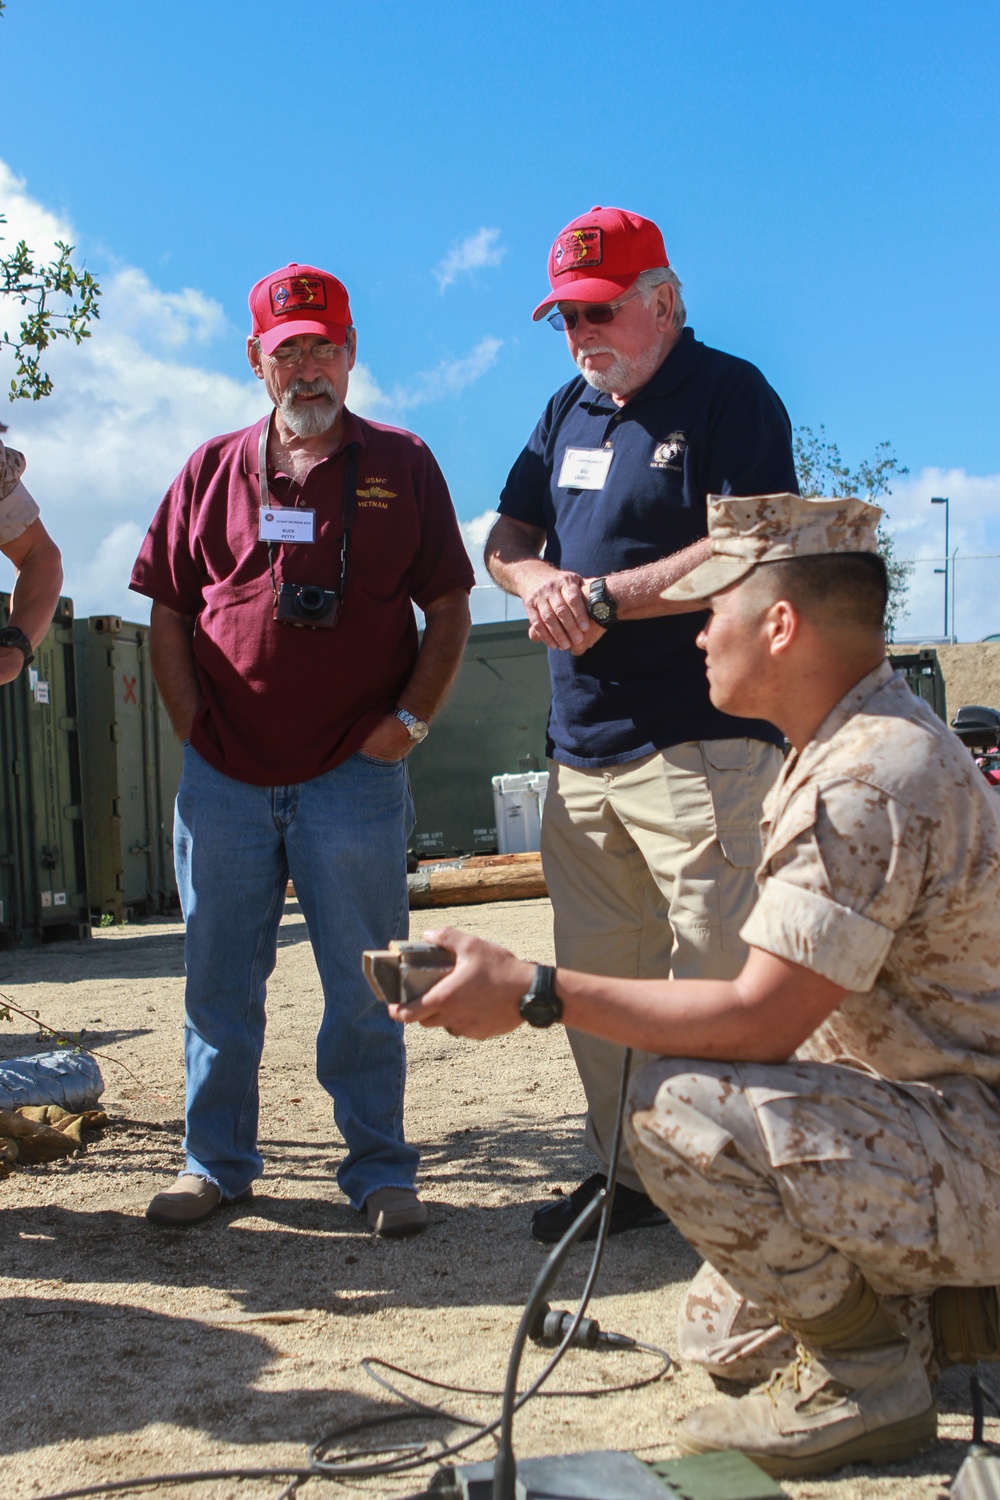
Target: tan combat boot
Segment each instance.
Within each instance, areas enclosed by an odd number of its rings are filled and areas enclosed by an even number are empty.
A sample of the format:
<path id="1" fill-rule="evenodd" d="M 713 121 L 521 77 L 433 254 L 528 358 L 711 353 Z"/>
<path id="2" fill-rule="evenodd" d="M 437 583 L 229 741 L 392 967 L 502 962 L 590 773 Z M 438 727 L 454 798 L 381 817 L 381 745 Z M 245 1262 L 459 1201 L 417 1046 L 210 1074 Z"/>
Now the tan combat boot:
<path id="1" fill-rule="evenodd" d="M 843 1302 L 826 1317 L 784 1326 L 801 1339 L 796 1360 L 743 1399 L 716 1403 L 691 1413 L 683 1423 L 678 1440 L 682 1453 L 693 1454 L 735 1449 L 743 1453 L 775 1477 L 821 1474 L 858 1461 L 892 1462 L 907 1458 L 936 1439 L 936 1410 L 919 1355 L 891 1324 L 872 1289 L 860 1278 Z"/>

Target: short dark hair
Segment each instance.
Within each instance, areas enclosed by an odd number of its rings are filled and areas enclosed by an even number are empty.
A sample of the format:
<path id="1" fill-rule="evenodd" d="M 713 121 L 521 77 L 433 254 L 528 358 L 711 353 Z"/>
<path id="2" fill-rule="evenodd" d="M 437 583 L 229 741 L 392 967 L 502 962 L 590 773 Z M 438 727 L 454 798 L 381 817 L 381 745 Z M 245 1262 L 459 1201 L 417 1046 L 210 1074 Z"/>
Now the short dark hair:
<path id="1" fill-rule="evenodd" d="M 761 563 L 758 570 L 762 582 L 766 580 L 773 597 L 784 597 L 806 614 L 819 617 L 829 625 L 876 631 L 883 631 L 888 597 L 888 577 L 884 560 L 880 555 L 868 552 L 819 554 Z"/>

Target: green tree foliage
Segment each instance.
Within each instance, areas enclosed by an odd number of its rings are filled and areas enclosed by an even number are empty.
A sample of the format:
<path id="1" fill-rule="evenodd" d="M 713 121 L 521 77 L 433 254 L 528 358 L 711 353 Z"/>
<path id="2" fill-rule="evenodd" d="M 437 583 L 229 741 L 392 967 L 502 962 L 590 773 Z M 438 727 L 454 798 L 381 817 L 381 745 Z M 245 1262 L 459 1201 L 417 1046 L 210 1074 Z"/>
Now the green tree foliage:
<path id="1" fill-rule="evenodd" d="M 57 240 L 57 257 L 46 264 L 21 240 L 8 253 L 0 251 L 0 297 L 6 310 L 9 301 L 17 308 L 13 336 L 6 326 L 0 336 L 0 347 L 12 350 L 16 365 L 9 392 L 11 402 L 21 397 L 38 400 L 51 393 L 53 382 L 41 364 L 42 354 L 55 339 L 66 338 L 79 344 L 90 335 L 90 324 L 99 317 L 100 288 L 89 272 L 74 268 L 70 258 L 75 247 Z M 5 8 L 4 0 L 0 0 L 0 19 Z M 0 212 L 0 225 L 8 222 Z"/>
<path id="2" fill-rule="evenodd" d="M 70 260 L 74 247 L 57 240 L 58 257 L 46 264 L 36 259 L 23 239 L 8 253 L 0 253 L 0 298 L 10 299 L 20 311 L 13 337 L 7 327 L 0 334 L 0 347 L 12 349 L 16 365 L 9 391 L 10 401 L 23 397 L 38 400 L 50 394 L 54 383 L 41 365 L 42 352 L 57 338 L 72 339 L 77 345 L 90 336 L 89 324 L 99 317 L 100 288 L 89 272 L 75 269 Z M 7 221 L 0 213 L 0 225 Z"/>
<path id="3" fill-rule="evenodd" d="M 871 460 L 862 460 L 854 470 L 842 459 L 838 444 L 828 440 L 822 424 L 817 433 L 807 426 L 797 428 L 794 435 L 794 453 L 797 476 L 801 494 L 806 497 L 823 496 L 833 497 L 854 496 L 879 504 L 891 493 L 892 479 L 908 475 L 908 468 L 899 464 L 891 442 L 885 441 L 878 444 Z M 890 641 L 905 605 L 912 565 L 896 558 L 893 539 L 884 526 L 889 517 L 885 512 L 878 529 L 879 551 L 885 562 L 889 581 L 889 598 L 886 616 L 886 630 Z"/>

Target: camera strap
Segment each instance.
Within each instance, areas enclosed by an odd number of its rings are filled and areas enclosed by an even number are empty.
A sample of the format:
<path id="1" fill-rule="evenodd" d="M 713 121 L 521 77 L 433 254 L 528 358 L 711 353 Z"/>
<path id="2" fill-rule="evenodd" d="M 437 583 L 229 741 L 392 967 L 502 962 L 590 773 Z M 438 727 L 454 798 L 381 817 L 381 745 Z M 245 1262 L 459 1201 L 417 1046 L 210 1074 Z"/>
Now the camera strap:
<path id="1" fill-rule="evenodd" d="M 346 580 L 347 555 L 350 533 L 356 519 L 357 497 L 358 444 L 353 442 L 345 449 L 344 481 L 342 505 L 342 518 L 343 532 L 341 546 L 341 565 L 339 586 L 336 591 L 343 602 Z M 273 417 L 273 412 L 262 427 L 258 447 L 258 485 L 261 513 L 270 508 L 269 488 L 267 474 L 267 445 Z M 274 543 L 269 540 L 267 544 L 269 572 L 274 606 L 278 604 L 278 592 L 274 568 Z"/>

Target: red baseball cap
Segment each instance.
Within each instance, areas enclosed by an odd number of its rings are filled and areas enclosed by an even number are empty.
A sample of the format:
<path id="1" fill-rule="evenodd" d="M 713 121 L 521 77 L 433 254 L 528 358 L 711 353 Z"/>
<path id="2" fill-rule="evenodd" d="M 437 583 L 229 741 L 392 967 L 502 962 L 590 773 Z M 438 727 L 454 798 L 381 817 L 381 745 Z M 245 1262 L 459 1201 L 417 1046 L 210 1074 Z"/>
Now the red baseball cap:
<path id="1" fill-rule="evenodd" d="M 549 255 L 548 271 L 552 292 L 534 311 L 532 320 L 539 321 L 560 299 L 599 303 L 613 301 L 631 286 L 639 274 L 645 270 L 669 266 L 661 232 L 652 221 L 624 210 L 597 206 L 567 225 L 555 240 Z"/>
<path id="2" fill-rule="evenodd" d="M 318 334 L 337 344 L 345 344 L 347 328 L 352 322 L 347 291 L 341 282 L 327 272 L 311 266 L 291 263 L 261 279 L 253 288 L 248 299 L 252 317 L 252 335 L 259 337 L 262 349 L 269 355 L 286 339 L 302 334 Z"/>

